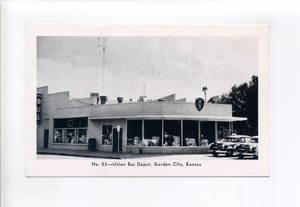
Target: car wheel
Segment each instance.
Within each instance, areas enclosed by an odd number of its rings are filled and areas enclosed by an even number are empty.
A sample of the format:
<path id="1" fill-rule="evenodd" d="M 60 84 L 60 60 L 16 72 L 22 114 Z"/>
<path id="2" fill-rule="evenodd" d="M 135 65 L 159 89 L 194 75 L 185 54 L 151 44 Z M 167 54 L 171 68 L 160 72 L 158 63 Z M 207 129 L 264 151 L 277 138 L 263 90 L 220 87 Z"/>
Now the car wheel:
<path id="1" fill-rule="evenodd" d="M 218 153 L 216 152 L 214 152 L 212 153 L 214 157 L 217 157 L 218 155 Z"/>
<path id="2" fill-rule="evenodd" d="M 240 154 L 238 155 L 239 159 L 243 159 L 244 158 L 243 154 Z"/>
<path id="3" fill-rule="evenodd" d="M 226 155 L 226 156 L 230 157 L 233 156 L 233 151 L 228 151 Z"/>
<path id="4" fill-rule="evenodd" d="M 255 151 L 254 159 L 258 159 L 258 148 L 256 152 Z"/>

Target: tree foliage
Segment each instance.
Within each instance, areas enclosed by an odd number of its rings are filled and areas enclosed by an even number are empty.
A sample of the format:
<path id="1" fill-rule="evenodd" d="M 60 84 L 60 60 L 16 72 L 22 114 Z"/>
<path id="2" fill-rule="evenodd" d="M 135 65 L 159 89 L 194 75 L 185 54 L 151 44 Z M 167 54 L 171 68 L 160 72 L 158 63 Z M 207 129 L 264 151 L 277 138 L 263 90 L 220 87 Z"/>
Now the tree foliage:
<path id="1" fill-rule="evenodd" d="M 240 117 L 246 117 L 248 121 L 244 122 L 235 122 L 234 125 L 235 130 L 240 134 L 242 133 L 252 135 L 258 135 L 258 76 L 252 76 L 250 83 L 243 83 L 239 85 L 234 85 L 229 92 L 222 95 L 218 96 L 211 97 L 208 101 L 209 103 L 232 104 L 233 116 Z"/>

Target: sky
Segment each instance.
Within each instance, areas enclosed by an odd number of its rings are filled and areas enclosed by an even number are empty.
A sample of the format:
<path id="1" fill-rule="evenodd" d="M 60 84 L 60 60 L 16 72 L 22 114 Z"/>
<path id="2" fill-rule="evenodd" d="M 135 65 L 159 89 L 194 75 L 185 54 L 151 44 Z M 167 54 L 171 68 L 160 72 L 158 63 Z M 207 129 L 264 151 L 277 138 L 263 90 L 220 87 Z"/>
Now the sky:
<path id="1" fill-rule="evenodd" d="M 107 96 L 111 100 L 116 100 L 118 96 L 124 97 L 124 101 L 131 99 L 135 102 L 144 92 L 148 99 L 155 99 L 175 93 L 177 99 L 186 98 L 191 102 L 200 97 L 205 98 L 201 87 L 208 86 L 207 98 L 229 92 L 231 87 L 251 80 L 252 75 L 258 75 L 258 39 L 254 37 L 104 37 L 100 38 L 96 37 L 38 37 L 37 42 L 37 87 L 49 86 L 49 93 L 69 91 L 72 99 L 89 97 L 92 92 Z"/>

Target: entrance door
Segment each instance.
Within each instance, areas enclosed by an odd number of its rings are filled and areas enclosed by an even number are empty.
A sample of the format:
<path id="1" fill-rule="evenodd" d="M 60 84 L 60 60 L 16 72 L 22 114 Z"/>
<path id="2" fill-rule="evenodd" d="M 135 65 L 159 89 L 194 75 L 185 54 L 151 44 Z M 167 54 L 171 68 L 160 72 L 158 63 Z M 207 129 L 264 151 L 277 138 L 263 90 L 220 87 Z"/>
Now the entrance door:
<path id="1" fill-rule="evenodd" d="M 122 128 L 120 128 L 119 137 L 119 146 L 118 143 L 118 133 L 116 128 L 114 128 L 113 131 L 113 152 L 118 152 L 118 145 L 119 147 L 119 152 L 122 152 Z"/>
<path id="2" fill-rule="evenodd" d="M 44 148 L 48 148 L 49 133 L 49 132 L 48 128 L 47 130 L 46 128 L 44 131 Z"/>

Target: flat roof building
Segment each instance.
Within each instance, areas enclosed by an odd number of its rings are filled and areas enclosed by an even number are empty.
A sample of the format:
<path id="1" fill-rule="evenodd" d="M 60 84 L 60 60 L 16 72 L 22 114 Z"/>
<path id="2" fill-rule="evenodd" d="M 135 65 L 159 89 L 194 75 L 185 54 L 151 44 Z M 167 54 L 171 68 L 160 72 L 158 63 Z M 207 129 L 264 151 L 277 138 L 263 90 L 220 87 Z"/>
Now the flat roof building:
<path id="1" fill-rule="evenodd" d="M 92 93 L 91 97 L 82 99 L 70 100 L 69 92 L 64 92 L 48 94 L 48 86 L 37 88 L 37 93 L 41 100 L 37 114 L 39 118 L 37 122 L 37 148 L 63 149 L 82 150 L 88 150 L 89 139 L 94 138 L 97 151 L 132 153 L 138 152 L 149 153 L 202 153 L 203 149 L 207 149 L 207 145 L 215 140 L 226 136 L 232 134 L 233 130 L 233 122 L 238 121 L 245 121 L 246 118 L 232 116 L 232 106 L 227 104 L 215 104 L 205 103 L 201 111 L 196 108 L 195 103 L 187 103 L 185 99 L 175 100 L 175 94 L 151 101 L 127 102 L 122 103 L 122 98 L 118 98 L 118 102 L 114 103 L 104 103 L 107 101 L 99 100 L 98 94 Z M 101 99 L 106 99 L 106 97 L 101 97 Z"/>

